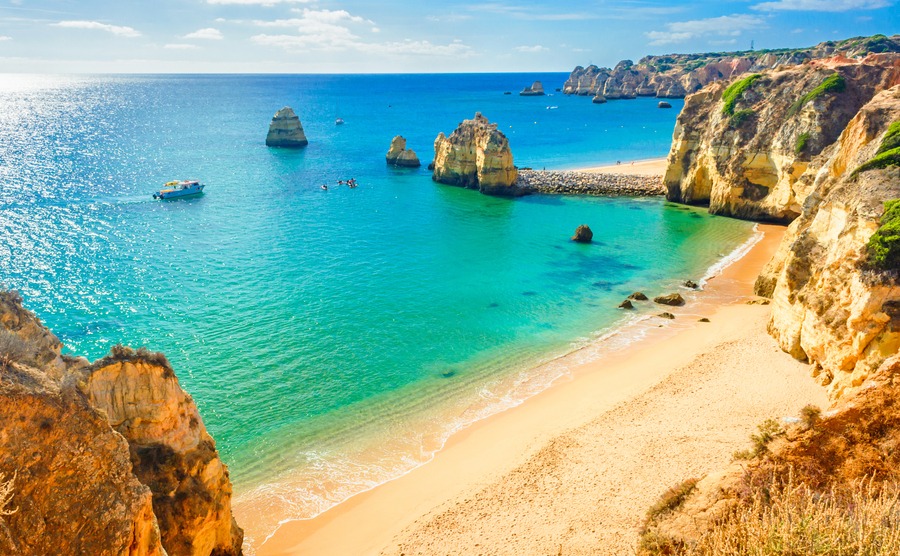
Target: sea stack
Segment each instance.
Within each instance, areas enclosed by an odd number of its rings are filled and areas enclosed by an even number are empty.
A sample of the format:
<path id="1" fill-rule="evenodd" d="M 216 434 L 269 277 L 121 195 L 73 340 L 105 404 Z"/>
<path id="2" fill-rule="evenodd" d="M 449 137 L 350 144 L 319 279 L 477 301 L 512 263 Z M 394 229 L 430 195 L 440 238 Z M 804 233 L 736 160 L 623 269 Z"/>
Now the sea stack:
<path id="1" fill-rule="evenodd" d="M 525 88 L 520 92 L 520 96 L 541 96 L 545 94 L 541 81 L 536 81 L 530 86 Z"/>
<path id="2" fill-rule="evenodd" d="M 607 99 L 603 95 L 598 93 L 598 94 L 593 97 L 592 102 L 592 103 L 597 104 L 602 104 L 607 102 Z"/>
<path id="3" fill-rule="evenodd" d="M 308 143 L 301 122 L 291 107 L 284 107 L 276 112 L 271 121 L 266 139 L 266 145 L 270 147 L 296 148 L 305 147 Z"/>
<path id="4" fill-rule="evenodd" d="M 440 133 L 434 142 L 435 154 L 432 179 L 436 182 L 479 190 L 484 194 L 504 196 L 515 196 L 525 194 L 516 184 L 518 174 L 507 139 L 504 134 L 497 129 L 497 124 L 492 124 L 479 111 L 473 119 L 462 121 L 455 131 L 448 136 Z"/>
<path id="5" fill-rule="evenodd" d="M 570 240 L 580 243 L 591 243 L 593 236 L 592 230 L 586 225 L 579 225 L 576 229 L 574 234 Z"/>
<path id="6" fill-rule="evenodd" d="M 386 156 L 386 162 L 391 165 L 403 167 L 420 167 L 421 163 L 416 154 L 412 149 L 406 149 L 406 139 L 398 135 L 393 138 L 388 152 Z"/>

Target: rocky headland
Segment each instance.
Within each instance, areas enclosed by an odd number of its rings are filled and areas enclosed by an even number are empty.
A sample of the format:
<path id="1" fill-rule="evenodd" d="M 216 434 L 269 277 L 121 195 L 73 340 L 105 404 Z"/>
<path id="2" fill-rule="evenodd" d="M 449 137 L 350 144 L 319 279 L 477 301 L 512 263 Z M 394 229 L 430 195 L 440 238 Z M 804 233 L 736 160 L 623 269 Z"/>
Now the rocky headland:
<path id="1" fill-rule="evenodd" d="M 393 138 L 389 150 L 386 155 L 386 162 L 391 165 L 403 167 L 420 167 L 421 163 L 415 152 L 411 149 L 406 149 L 406 139 L 398 135 Z"/>
<path id="2" fill-rule="evenodd" d="M 447 137 L 442 131 L 437 137 L 434 144 L 435 157 L 430 167 L 433 171 L 432 179 L 436 182 L 478 190 L 485 194 L 503 196 L 516 196 L 524 193 L 517 185 L 517 169 L 513 163 L 513 158 L 507 137 L 497 129 L 497 124 L 492 124 L 479 111 L 473 119 L 465 120 Z"/>
<path id="3" fill-rule="evenodd" d="M 9 482 L 11 493 L 5 512 L 0 513 L 0 553 L 28 555 L 67 554 L 158 556 L 166 555 L 217 556 L 240 555 L 243 534 L 231 515 L 231 482 L 191 397 L 182 390 L 171 366 L 162 354 L 116 346 L 110 355 L 92 364 L 85 359 L 61 355 L 62 343 L 21 305 L 21 299 L 13 292 L 0 292 L 0 472 Z"/>
<path id="4" fill-rule="evenodd" d="M 640 96 L 653 96 L 661 98 L 681 98 L 698 91 L 714 81 L 728 81 L 746 72 L 758 72 L 801 64 L 817 59 L 838 56 L 853 58 L 871 53 L 900 52 L 900 35 L 890 36 L 877 35 L 870 37 L 860 37 L 839 41 L 827 41 L 811 48 L 692 54 L 677 54 L 644 57 L 635 64 L 629 60 L 622 60 L 613 69 L 591 65 L 587 67 L 578 66 L 572 71 L 563 88 L 563 93 L 595 97 L 593 101 L 601 103 L 608 99 L 631 99 Z"/>
<path id="5" fill-rule="evenodd" d="M 299 148 L 307 145 L 308 141 L 306 137 L 300 120 L 291 107 L 284 107 L 275 113 L 270 124 L 266 139 L 266 145 L 271 147 L 294 148 Z"/>

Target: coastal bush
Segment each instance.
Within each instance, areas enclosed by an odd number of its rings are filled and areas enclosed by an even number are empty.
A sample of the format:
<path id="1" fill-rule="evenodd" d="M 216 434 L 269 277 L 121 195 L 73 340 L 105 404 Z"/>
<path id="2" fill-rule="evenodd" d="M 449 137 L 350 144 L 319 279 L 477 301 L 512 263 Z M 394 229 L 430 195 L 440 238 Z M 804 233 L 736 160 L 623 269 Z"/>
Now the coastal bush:
<path id="1" fill-rule="evenodd" d="M 174 372 L 170 363 L 162 352 L 153 352 L 144 347 L 142 347 L 137 350 L 121 344 L 116 344 L 111 349 L 109 354 L 91 365 L 92 368 L 96 369 L 116 363 L 125 362 L 142 361 L 164 368 L 163 378 L 170 378 L 174 377 Z"/>
<path id="2" fill-rule="evenodd" d="M 804 151 L 810 137 L 810 134 L 807 132 L 803 132 L 797 139 L 794 150 L 795 154 L 800 155 Z"/>
<path id="3" fill-rule="evenodd" d="M 884 212 L 880 220 L 880 226 L 870 238 L 866 246 L 867 266 L 880 270 L 900 270 L 900 199 L 884 201 Z"/>
<path id="4" fill-rule="evenodd" d="M 748 450 L 736 452 L 734 455 L 735 459 L 739 459 L 748 460 L 757 458 L 768 452 L 768 444 L 777 437 L 785 433 L 782 427 L 775 419 L 768 419 L 758 426 L 758 432 L 751 435 L 752 448 Z"/>
<path id="5" fill-rule="evenodd" d="M 29 351 L 29 347 L 27 343 L 17 335 L 4 329 L 0 331 L 0 368 L 7 369 L 12 363 L 20 361 L 28 363 L 33 363 L 30 361 L 26 361 Z"/>
<path id="6" fill-rule="evenodd" d="M 850 176 L 854 178 L 861 173 L 869 170 L 885 168 L 891 166 L 900 166 L 900 121 L 896 121 L 890 125 L 874 157 L 861 165 L 854 170 Z"/>
<path id="7" fill-rule="evenodd" d="M 821 83 L 813 89 L 795 101 L 788 111 L 788 117 L 795 115 L 809 102 L 827 93 L 838 93 L 843 91 L 846 87 L 846 80 L 838 73 L 834 73 L 829 76 Z"/>
<path id="8" fill-rule="evenodd" d="M 803 407 L 800 412 L 802 421 L 807 430 L 814 428 L 821 420 L 821 409 L 818 407 L 810 404 Z"/>
<path id="9" fill-rule="evenodd" d="M 735 82 L 726 88 L 722 95 L 723 105 L 723 113 L 727 115 L 733 115 L 736 102 L 747 89 L 751 86 L 753 82 L 762 77 L 761 74 L 753 74 Z"/>
<path id="10" fill-rule="evenodd" d="M 900 120 L 899 120 L 892 123 L 889 127 L 876 154 L 881 154 L 900 147 Z"/>
<path id="11" fill-rule="evenodd" d="M 738 129 L 745 122 L 755 114 L 755 111 L 751 109 L 744 109 L 734 113 L 729 120 L 729 126 L 734 129 Z"/>
<path id="12" fill-rule="evenodd" d="M 664 514 L 678 509 L 695 489 L 699 479 L 695 478 L 690 478 L 680 484 L 668 489 L 652 507 L 648 510 L 646 518 L 646 523 L 652 523 Z"/>
<path id="13" fill-rule="evenodd" d="M 12 515 L 18 511 L 18 508 L 12 509 L 9 507 L 14 494 L 15 473 L 9 480 L 4 473 L 0 473 L 0 517 Z"/>

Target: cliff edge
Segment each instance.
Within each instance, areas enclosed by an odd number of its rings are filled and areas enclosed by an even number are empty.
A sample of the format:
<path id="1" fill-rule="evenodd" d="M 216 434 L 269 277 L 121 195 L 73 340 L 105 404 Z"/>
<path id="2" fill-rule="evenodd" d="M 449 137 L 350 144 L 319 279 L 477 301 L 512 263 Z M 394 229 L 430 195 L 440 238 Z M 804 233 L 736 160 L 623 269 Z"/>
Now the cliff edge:
<path id="1" fill-rule="evenodd" d="M 63 344 L 24 307 L 15 292 L 0 293 L 0 472 L 12 481 L 11 513 L 0 514 L 0 553 L 19 554 L 175 555 L 208 556 L 240 555 L 243 534 L 231 515 L 231 484 L 226 470 L 190 396 L 182 390 L 168 361 L 160 354 L 117 346 L 110 355 L 90 365 L 85 359 L 59 355 Z"/>

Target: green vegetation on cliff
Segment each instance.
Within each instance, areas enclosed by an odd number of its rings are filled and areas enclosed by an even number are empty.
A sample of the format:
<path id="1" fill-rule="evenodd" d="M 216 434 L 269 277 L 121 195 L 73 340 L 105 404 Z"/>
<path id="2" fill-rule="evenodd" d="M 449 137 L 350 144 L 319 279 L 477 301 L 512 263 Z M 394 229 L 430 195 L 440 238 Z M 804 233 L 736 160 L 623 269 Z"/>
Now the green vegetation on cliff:
<path id="1" fill-rule="evenodd" d="M 810 137 L 810 133 L 804 131 L 798 138 L 795 147 L 795 154 L 800 155 L 804 151 Z"/>
<path id="2" fill-rule="evenodd" d="M 723 93 L 722 97 L 723 105 L 723 113 L 727 115 L 734 115 L 735 104 L 740 98 L 744 91 L 750 87 L 752 83 L 762 76 L 759 74 L 753 74 L 731 84 Z"/>
<path id="3" fill-rule="evenodd" d="M 871 237 L 866 246 L 869 265 L 880 270 L 900 270 L 900 198 L 884 202 L 884 212 L 880 220 L 880 227 Z"/>
<path id="4" fill-rule="evenodd" d="M 828 77 L 816 87 L 798 99 L 790 108 L 788 112 L 789 117 L 794 115 L 800 111 L 807 103 L 827 93 L 836 92 L 842 92 L 846 87 L 846 81 L 840 74 L 834 73 Z"/>
<path id="5" fill-rule="evenodd" d="M 900 166 L 900 121 L 896 121 L 890 125 L 881 144 L 874 157 L 861 165 L 853 171 L 852 176 L 856 176 L 861 173 L 870 170 L 885 168 L 891 166 Z"/>

